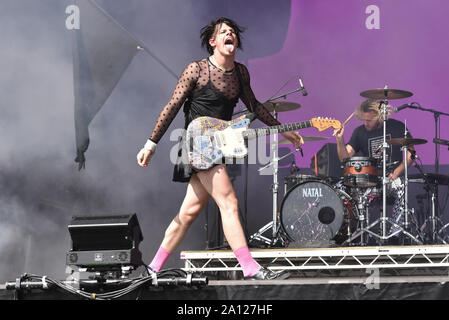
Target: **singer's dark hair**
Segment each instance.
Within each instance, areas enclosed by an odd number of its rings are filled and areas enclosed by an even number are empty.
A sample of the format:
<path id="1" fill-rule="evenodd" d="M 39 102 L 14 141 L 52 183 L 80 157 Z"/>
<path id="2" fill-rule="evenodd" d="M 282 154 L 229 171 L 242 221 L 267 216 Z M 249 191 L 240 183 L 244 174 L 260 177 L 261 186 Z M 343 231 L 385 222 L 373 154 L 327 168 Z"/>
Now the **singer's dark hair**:
<path id="1" fill-rule="evenodd" d="M 239 25 L 231 19 L 224 17 L 220 17 L 211 21 L 208 25 L 204 26 L 201 30 L 200 36 L 201 40 L 201 46 L 205 48 L 212 56 L 213 52 L 213 48 L 210 46 L 209 41 L 211 39 L 215 36 L 217 31 L 217 27 L 224 23 L 231 27 L 234 31 L 237 37 L 238 43 L 237 49 L 238 48 L 242 50 L 241 34 L 247 29 Z"/>

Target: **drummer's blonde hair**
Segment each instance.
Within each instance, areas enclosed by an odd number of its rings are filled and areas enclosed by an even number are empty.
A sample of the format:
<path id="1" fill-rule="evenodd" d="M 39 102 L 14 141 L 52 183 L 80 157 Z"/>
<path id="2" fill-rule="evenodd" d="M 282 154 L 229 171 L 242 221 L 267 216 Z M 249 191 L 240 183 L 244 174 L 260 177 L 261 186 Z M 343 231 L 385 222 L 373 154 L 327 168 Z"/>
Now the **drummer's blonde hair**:
<path id="1" fill-rule="evenodd" d="M 370 112 L 374 113 L 378 122 L 382 122 L 382 116 L 380 107 L 382 102 L 377 100 L 369 99 L 367 99 L 362 102 L 355 111 L 355 115 L 358 119 L 363 121 L 363 113 Z M 387 119 L 389 118 L 392 112 L 392 110 L 391 105 L 387 105 Z"/>

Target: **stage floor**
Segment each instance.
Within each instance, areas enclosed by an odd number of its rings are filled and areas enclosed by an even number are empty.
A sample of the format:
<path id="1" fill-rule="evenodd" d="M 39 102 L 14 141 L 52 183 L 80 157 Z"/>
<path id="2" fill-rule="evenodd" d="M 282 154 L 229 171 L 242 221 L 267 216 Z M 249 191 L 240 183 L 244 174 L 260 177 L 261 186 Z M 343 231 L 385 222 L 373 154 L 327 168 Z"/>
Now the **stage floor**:
<path id="1" fill-rule="evenodd" d="M 228 301 L 243 300 L 407 300 L 445 300 L 449 298 L 449 245 L 433 245 L 428 246 L 316 248 L 302 249 L 251 249 L 252 254 L 259 263 L 275 270 L 289 270 L 292 274 L 289 279 L 265 281 L 241 280 L 241 270 L 231 250 L 205 251 L 182 251 L 180 257 L 186 263 L 183 270 L 199 277 L 208 277 L 208 285 L 193 286 L 179 285 L 157 286 L 151 283 L 120 297 L 120 299 L 171 300 L 187 300 L 191 301 L 216 300 Z M 71 293 L 65 292 L 59 288 L 8 290 L 3 283 L 0 287 L 0 299 L 53 299 L 86 299 Z"/>
<path id="2" fill-rule="evenodd" d="M 119 298 L 119 300 L 174 300 L 203 301 L 249 301 L 260 300 L 269 301 L 292 300 L 447 300 L 449 296 L 449 282 L 447 277 L 434 276 L 398 277 L 382 277 L 377 283 L 373 282 L 367 285 L 366 279 L 355 277 L 320 279 L 299 279 L 276 281 L 250 281 L 238 280 L 210 281 L 207 286 L 195 287 L 178 286 L 162 287 L 150 287 L 132 292 Z M 3 286 L 0 290 L 0 300 L 77 300 L 85 298 L 56 289 L 48 290 L 39 289 L 15 291 L 7 290 Z"/>

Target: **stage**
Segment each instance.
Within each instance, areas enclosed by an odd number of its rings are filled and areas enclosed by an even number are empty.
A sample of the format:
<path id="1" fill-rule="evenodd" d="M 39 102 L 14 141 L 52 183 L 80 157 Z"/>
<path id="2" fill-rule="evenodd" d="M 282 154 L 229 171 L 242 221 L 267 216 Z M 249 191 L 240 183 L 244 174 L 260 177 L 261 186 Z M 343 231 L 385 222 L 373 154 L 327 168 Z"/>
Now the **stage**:
<path id="1" fill-rule="evenodd" d="M 323 301 L 447 300 L 449 296 L 449 138 L 448 75 L 449 1 L 402 0 L 369 2 L 349 0 L 343 6 L 331 0 L 236 1 L 184 0 L 68 0 L 64 1 L 2 0 L 0 26 L 3 32 L 0 121 L 0 300 L 149 300 L 156 306 L 170 306 L 167 315 L 194 314 L 190 307 L 205 305 L 258 305 L 257 315 L 277 315 L 283 301 L 290 302 L 286 319 L 309 315 L 298 306 L 300 301 L 316 301 L 314 317 L 327 308 L 316 306 Z M 245 245 L 259 264 L 275 272 L 289 271 L 288 280 L 246 281 L 234 251 L 246 251 L 241 261 L 251 261 Z M 361 314 L 338 305 L 328 310 L 339 316 L 363 317 L 374 311 L 392 317 L 387 309 L 366 308 Z M 150 277 L 145 266 L 155 261 L 166 268 Z M 175 180 L 189 181 L 191 174 L 198 174 L 189 185 Z M 210 23 L 219 17 L 226 17 L 228 22 Z M 182 227 L 167 230 L 173 221 Z M 226 170 L 215 166 L 225 160 Z M 29 311 L 41 313 L 40 306 Z"/>
<path id="2" fill-rule="evenodd" d="M 237 301 L 322 300 L 446 300 L 449 296 L 449 245 L 430 245 L 428 246 L 399 246 L 290 249 L 252 249 L 251 253 L 258 262 L 274 270 L 290 270 L 291 277 L 284 280 L 242 280 L 241 269 L 231 251 L 227 250 L 209 251 L 182 251 L 180 258 L 185 264 L 183 271 L 199 280 L 207 278 L 206 282 L 183 281 L 182 277 L 166 276 L 161 275 L 159 279 L 146 282 L 138 287 L 116 298 L 122 300 L 187 300 L 193 304 L 203 301 L 223 300 L 223 303 Z M 48 300 L 100 299 L 105 292 L 111 292 L 110 299 L 116 299 L 112 293 L 125 288 L 129 285 L 122 280 L 117 280 L 100 284 L 90 281 L 88 285 L 80 278 L 70 282 L 66 278 L 66 283 L 74 288 L 82 290 L 85 296 L 80 296 L 75 291 L 69 292 L 53 285 L 48 279 L 35 277 L 33 281 L 22 283 L 22 288 L 17 290 L 13 287 L 20 287 L 18 280 L 2 284 L 0 288 L 0 300 Z M 41 285 L 47 281 L 47 290 Z M 139 275 L 139 279 L 150 279 Z"/>

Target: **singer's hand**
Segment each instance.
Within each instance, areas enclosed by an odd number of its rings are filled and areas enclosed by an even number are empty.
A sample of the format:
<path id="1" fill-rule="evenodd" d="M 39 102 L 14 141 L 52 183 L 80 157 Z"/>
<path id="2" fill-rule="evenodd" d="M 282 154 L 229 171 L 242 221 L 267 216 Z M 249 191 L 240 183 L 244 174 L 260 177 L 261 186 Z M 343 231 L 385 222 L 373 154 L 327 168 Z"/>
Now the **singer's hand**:
<path id="1" fill-rule="evenodd" d="M 304 144 L 304 141 L 302 136 L 297 132 L 293 131 L 291 131 L 287 132 L 281 133 L 283 137 L 289 140 L 295 148 L 300 147 Z"/>
<path id="2" fill-rule="evenodd" d="M 139 166 L 144 167 L 148 166 L 148 163 L 153 154 L 154 153 L 150 150 L 143 148 L 142 148 L 137 155 L 137 161 L 139 165 Z"/>

